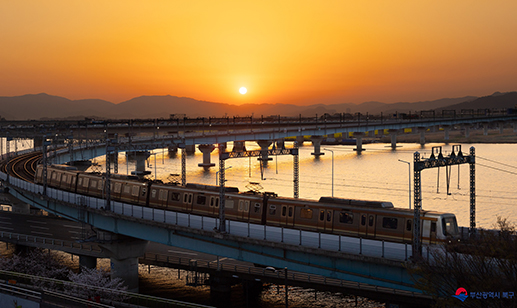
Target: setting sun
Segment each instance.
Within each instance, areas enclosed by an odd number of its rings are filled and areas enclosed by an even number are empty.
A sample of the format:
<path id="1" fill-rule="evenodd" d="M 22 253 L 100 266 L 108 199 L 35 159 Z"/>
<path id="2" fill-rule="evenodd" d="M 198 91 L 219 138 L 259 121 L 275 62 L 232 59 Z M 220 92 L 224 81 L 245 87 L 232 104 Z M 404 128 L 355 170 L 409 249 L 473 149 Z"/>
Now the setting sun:
<path id="1" fill-rule="evenodd" d="M 247 93 L 247 88 L 243 87 L 242 86 L 239 90 L 239 93 L 243 95 Z"/>

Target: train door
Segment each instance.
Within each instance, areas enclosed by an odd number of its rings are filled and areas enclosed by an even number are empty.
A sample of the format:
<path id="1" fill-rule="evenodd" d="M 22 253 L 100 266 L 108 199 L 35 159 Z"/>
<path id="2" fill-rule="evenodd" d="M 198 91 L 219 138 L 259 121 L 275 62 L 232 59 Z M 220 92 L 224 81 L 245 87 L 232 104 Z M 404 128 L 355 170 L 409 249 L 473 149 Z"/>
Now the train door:
<path id="1" fill-rule="evenodd" d="M 405 220 L 404 231 L 404 241 L 408 242 L 412 242 L 413 234 L 413 229 L 412 231 L 413 226 L 413 222 L 412 219 L 407 219 Z"/>
<path id="2" fill-rule="evenodd" d="M 366 229 L 366 236 L 369 237 L 375 237 L 376 233 L 376 215 L 372 214 L 368 214 L 367 224 Z"/>
<path id="3" fill-rule="evenodd" d="M 360 214 L 359 229 L 359 236 L 361 237 L 365 237 L 367 234 L 367 214 L 362 213 Z"/>
<path id="4" fill-rule="evenodd" d="M 192 210 L 193 193 L 185 192 L 183 194 L 183 202 L 184 210 L 188 212 L 191 212 Z"/>
<path id="5" fill-rule="evenodd" d="M 281 224 L 287 226 L 287 227 L 291 227 L 294 226 L 294 206 L 290 205 L 282 205 L 281 212 Z"/>
<path id="6" fill-rule="evenodd" d="M 332 231 L 333 229 L 333 211 L 331 210 L 326 210 L 320 209 L 318 215 L 318 231 Z"/>
<path id="7" fill-rule="evenodd" d="M 431 221 L 430 230 L 430 239 L 429 237 L 430 244 L 432 244 L 436 243 L 436 232 L 437 228 L 436 221 Z"/>

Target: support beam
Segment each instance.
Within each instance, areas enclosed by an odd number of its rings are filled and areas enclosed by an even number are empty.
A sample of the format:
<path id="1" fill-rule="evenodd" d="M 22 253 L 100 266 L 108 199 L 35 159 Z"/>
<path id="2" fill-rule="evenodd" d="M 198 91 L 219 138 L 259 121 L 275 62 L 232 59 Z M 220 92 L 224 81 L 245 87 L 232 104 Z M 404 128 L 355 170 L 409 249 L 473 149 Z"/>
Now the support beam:
<path id="1" fill-rule="evenodd" d="M 310 138 L 314 147 L 314 152 L 310 154 L 313 155 L 317 158 L 322 155 L 325 155 L 325 153 L 322 153 L 321 150 L 321 142 L 323 141 L 323 137 L 318 135 L 314 135 Z"/>
<path id="2" fill-rule="evenodd" d="M 304 140 L 305 142 L 305 138 L 302 134 L 302 136 L 296 136 L 296 141 L 298 145 L 298 147 L 299 147 L 303 146 Z"/>
<path id="3" fill-rule="evenodd" d="M 81 268 L 94 269 L 97 267 L 97 258 L 92 256 L 80 255 L 79 256 L 79 263 L 80 267 L 79 270 L 81 270 Z"/>
<path id="4" fill-rule="evenodd" d="M 138 151 L 131 153 L 127 152 L 127 154 L 136 159 L 136 170 L 131 172 L 132 175 L 135 175 L 141 178 L 142 178 L 146 175 L 150 174 L 151 172 L 145 170 L 146 164 L 145 165 L 146 159 L 150 157 L 150 153 L 147 151 Z"/>
<path id="5" fill-rule="evenodd" d="M 199 144 L 198 149 L 202 152 L 203 156 L 203 163 L 199 163 L 198 166 L 204 168 L 204 170 L 208 170 L 210 167 L 214 167 L 216 163 L 211 163 L 210 157 L 211 153 L 215 148 L 215 146 L 211 144 Z"/>
<path id="6" fill-rule="evenodd" d="M 177 153 L 178 149 L 178 145 L 174 143 L 173 143 L 168 146 L 168 152 L 169 156 L 175 156 Z"/>
<path id="7" fill-rule="evenodd" d="M 277 139 L 276 142 L 276 148 L 279 149 L 285 149 L 285 141 L 282 137 L 282 139 Z"/>
<path id="8" fill-rule="evenodd" d="M 356 154 L 361 154 L 364 150 L 362 147 L 362 139 L 364 135 L 364 133 L 362 132 L 354 132 L 353 135 L 355 139 L 356 137 L 356 148 L 354 149 L 352 149 L 358 153 Z"/>
<path id="9" fill-rule="evenodd" d="M 194 155 L 195 153 L 195 144 L 191 144 L 193 145 L 185 145 L 186 154 L 189 155 Z"/>

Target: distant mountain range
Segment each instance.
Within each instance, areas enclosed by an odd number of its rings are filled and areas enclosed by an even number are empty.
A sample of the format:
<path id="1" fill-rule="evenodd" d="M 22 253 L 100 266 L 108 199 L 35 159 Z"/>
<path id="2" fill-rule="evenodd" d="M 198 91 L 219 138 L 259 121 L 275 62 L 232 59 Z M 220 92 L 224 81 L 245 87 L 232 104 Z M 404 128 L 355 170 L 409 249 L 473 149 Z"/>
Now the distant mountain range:
<path id="1" fill-rule="evenodd" d="M 0 97 L 0 116 L 8 120 L 47 119 L 83 119 L 87 117 L 100 119 L 157 118 L 168 118 L 172 114 L 185 114 L 189 117 L 207 117 L 263 115 L 301 116 L 308 116 L 339 113 L 352 113 L 389 114 L 397 112 L 416 112 L 422 110 L 449 110 L 497 108 L 514 108 L 517 103 L 517 92 L 501 93 L 497 92 L 489 96 L 481 97 L 469 96 L 458 98 L 445 98 L 431 101 L 413 102 L 404 102 L 388 104 L 379 102 L 367 102 L 359 104 L 348 103 L 327 105 L 319 104 L 307 106 L 298 106 L 290 104 L 247 104 L 238 106 L 234 105 L 201 101 L 190 98 L 171 96 L 142 96 L 117 104 L 99 99 L 72 100 L 62 97 L 49 95 L 44 93 L 10 97 Z"/>

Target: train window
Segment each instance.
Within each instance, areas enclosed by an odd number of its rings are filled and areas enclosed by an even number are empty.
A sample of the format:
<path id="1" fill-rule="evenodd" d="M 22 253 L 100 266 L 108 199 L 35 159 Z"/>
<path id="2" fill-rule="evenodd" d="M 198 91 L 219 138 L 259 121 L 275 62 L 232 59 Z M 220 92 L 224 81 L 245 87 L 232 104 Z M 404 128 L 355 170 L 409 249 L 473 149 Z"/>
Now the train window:
<path id="1" fill-rule="evenodd" d="M 82 178 L 79 178 L 78 183 L 79 186 L 81 186 L 82 182 Z"/>
<path id="2" fill-rule="evenodd" d="M 172 201 L 179 201 L 180 199 L 180 193 L 174 192 L 170 192 L 169 194 L 171 202 Z"/>
<path id="3" fill-rule="evenodd" d="M 188 195 L 188 204 L 192 204 L 193 195 L 194 194 L 190 193 Z"/>
<path id="4" fill-rule="evenodd" d="M 214 207 L 214 203 L 215 203 L 214 197 L 210 197 L 210 200 L 209 207 Z"/>
<path id="5" fill-rule="evenodd" d="M 156 198 L 156 192 L 157 192 L 154 188 L 151 192 L 151 198 L 154 198 L 152 199 Z"/>
<path id="6" fill-rule="evenodd" d="M 244 209 L 244 201 L 242 200 L 239 201 L 238 212 L 242 212 Z"/>
<path id="7" fill-rule="evenodd" d="M 324 210 L 320 210 L 319 216 L 319 220 L 322 221 L 324 220 L 324 212 L 325 214 Z"/>
<path id="8" fill-rule="evenodd" d="M 88 187 L 89 183 L 89 178 L 85 178 L 83 182 L 83 187 Z"/>
<path id="9" fill-rule="evenodd" d="M 287 206 L 283 205 L 282 208 L 281 216 L 283 217 L 287 216 L 286 215 Z"/>
<path id="10" fill-rule="evenodd" d="M 339 220 L 341 223 L 352 224 L 353 222 L 353 213 L 349 212 L 341 212 L 340 215 Z"/>
<path id="11" fill-rule="evenodd" d="M 97 188 L 98 190 L 102 190 L 104 185 L 103 186 L 103 181 L 98 181 L 98 187 Z M 111 189 L 111 186 L 110 187 Z"/>
<path id="12" fill-rule="evenodd" d="M 431 232 L 436 232 L 436 222 L 431 222 Z"/>
<path id="13" fill-rule="evenodd" d="M 274 205 L 270 205 L 269 214 L 271 215 L 275 215 L 276 213 L 276 206 Z"/>
<path id="14" fill-rule="evenodd" d="M 131 195 L 136 197 L 137 195 L 138 197 L 139 191 L 139 187 L 137 185 L 133 185 L 132 190 L 132 191 Z"/>
<path id="15" fill-rule="evenodd" d="M 216 197 L 215 200 L 215 207 L 218 208 L 219 206 L 219 197 Z M 232 203 L 232 209 L 233 207 L 233 201 Z"/>
<path id="16" fill-rule="evenodd" d="M 66 184 L 67 180 L 67 175 L 65 174 L 66 175 L 62 175 L 62 182 L 65 182 Z"/>
<path id="17" fill-rule="evenodd" d="M 226 199 L 225 202 L 225 208 L 228 209 L 233 209 L 234 207 L 234 200 Z"/>
<path id="18" fill-rule="evenodd" d="M 327 211 L 327 220 L 329 223 L 332 219 L 332 212 L 331 211 Z"/>
<path id="19" fill-rule="evenodd" d="M 130 194 L 131 187 L 127 184 L 124 186 L 124 194 Z"/>
<path id="20" fill-rule="evenodd" d="M 146 187 L 142 187 L 141 191 L 141 195 L 142 197 L 146 196 L 147 188 Z"/>
<path id="21" fill-rule="evenodd" d="M 310 219 L 312 219 L 313 215 L 313 210 L 306 208 L 302 208 L 300 212 L 300 214 L 301 218 Z"/>
<path id="22" fill-rule="evenodd" d="M 97 185 L 97 181 L 95 180 L 91 180 L 90 182 L 90 186 L 91 188 L 95 188 Z"/>
<path id="23" fill-rule="evenodd" d="M 255 203 L 254 208 L 254 212 L 256 213 L 260 212 L 260 203 Z"/>
<path id="24" fill-rule="evenodd" d="M 366 216 L 367 215 L 363 214 L 361 216 L 361 225 L 364 226 L 366 225 Z"/>
<path id="25" fill-rule="evenodd" d="M 245 201 L 245 206 L 244 210 L 247 214 L 249 211 L 250 205 L 250 201 L 248 200 Z"/>
<path id="26" fill-rule="evenodd" d="M 55 180 L 56 178 L 56 174 L 54 171 L 52 174 L 52 180 Z"/>
<path id="27" fill-rule="evenodd" d="M 375 216 L 371 215 L 369 217 L 369 223 L 368 223 L 370 227 L 372 227 L 374 223 L 374 217 Z"/>
<path id="28" fill-rule="evenodd" d="M 116 193 L 120 193 L 121 191 L 121 183 L 115 183 L 114 188 L 114 192 Z"/>
<path id="29" fill-rule="evenodd" d="M 382 224 L 383 228 L 390 229 L 397 229 L 398 223 L 398 219 L 396 218 L 387 217 L 383 217 L 383 222 Z"/>
<path id="30" fill-rule="evenodd" d="M 288 213 L 288 217 L 293 217 L 293 206 L 290 206 L 289 209 Z"/>
<path id="31" fill-rule="evenodd" d="M 406 231 L 411 231 L 412 229 L 412 220 L 407 220 L 406 223 Z"/>
<path id="32" fill-rule="evenodd" d="M 206 196 L 202 195 L 197 195 L 197 197 L 196 204 L 203 205 L 207 204 L 206 203 Z"/>
<path id="33" fill-rule="evenodd" d="M 163 201 L 167 201 L 167 190 L 159 190 L 159 200 Z"/>
<path id="34" fill-rule="evenodd" d="M 188 203 L 188 193 L 184 193 L 183 198 L 183 203 L 186 203 L 184 204 Z"/>

